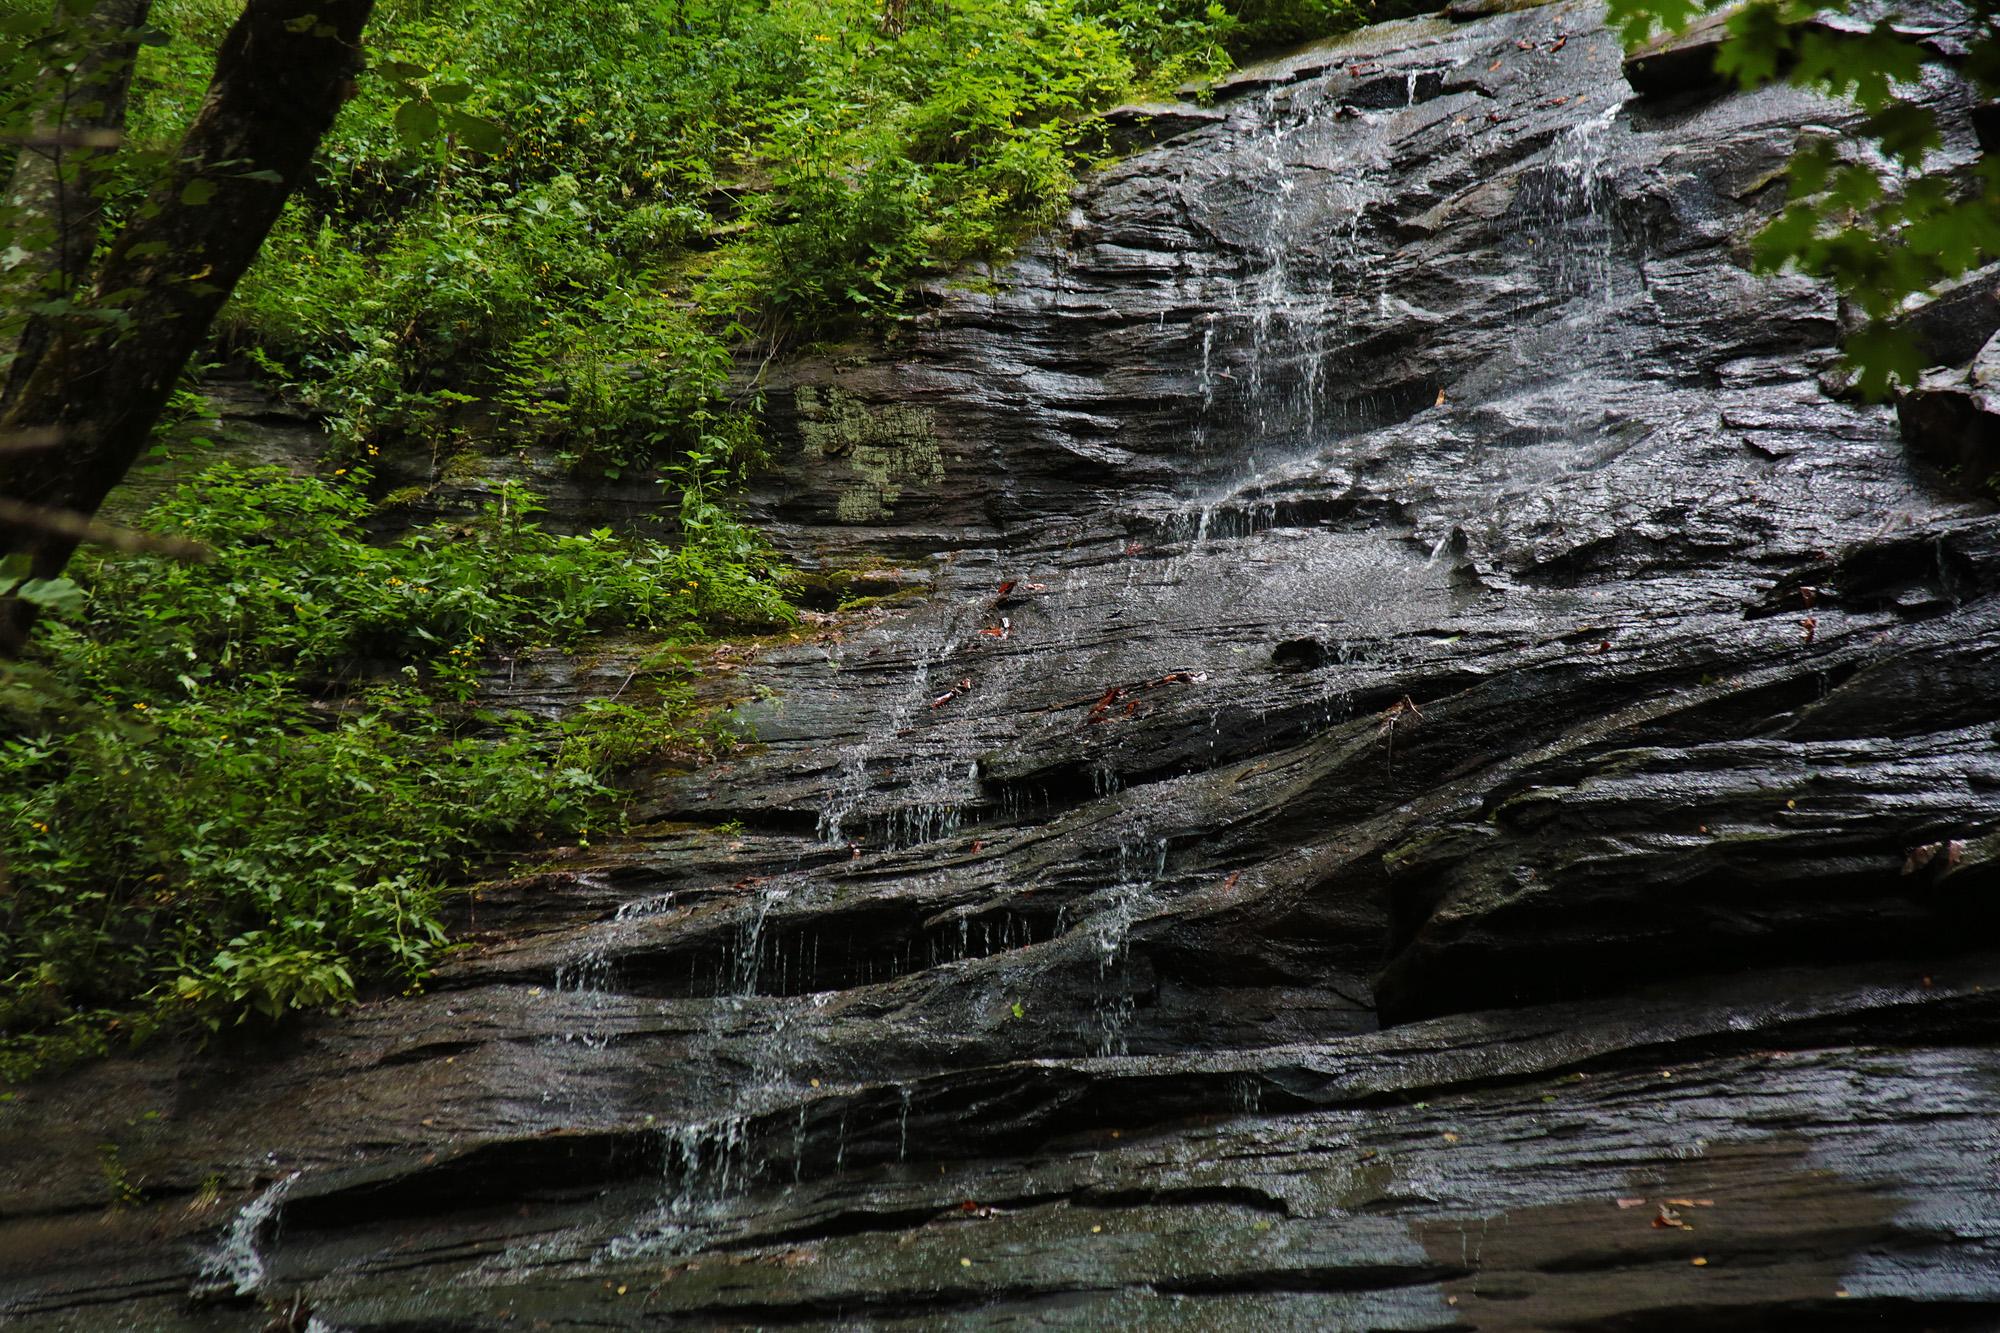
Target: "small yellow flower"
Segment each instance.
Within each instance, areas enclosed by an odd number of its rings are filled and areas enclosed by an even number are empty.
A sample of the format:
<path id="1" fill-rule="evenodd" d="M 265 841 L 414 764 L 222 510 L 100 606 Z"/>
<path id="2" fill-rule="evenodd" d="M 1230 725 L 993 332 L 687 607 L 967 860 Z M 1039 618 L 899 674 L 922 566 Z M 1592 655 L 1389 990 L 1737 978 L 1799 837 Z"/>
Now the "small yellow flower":
<path id="1" fill-rule="evenodd" d="M 345 475 L 347 473 L 347 469 L 343 468 L 334 469 L 333 475 L 337 477 Z"/>
<path id="2" fill-rule="evenodd" d="M 132 706 L 135 710 L 144 711 L 148 710 L 148 705 L 144 702 L 135 702 Z"/>

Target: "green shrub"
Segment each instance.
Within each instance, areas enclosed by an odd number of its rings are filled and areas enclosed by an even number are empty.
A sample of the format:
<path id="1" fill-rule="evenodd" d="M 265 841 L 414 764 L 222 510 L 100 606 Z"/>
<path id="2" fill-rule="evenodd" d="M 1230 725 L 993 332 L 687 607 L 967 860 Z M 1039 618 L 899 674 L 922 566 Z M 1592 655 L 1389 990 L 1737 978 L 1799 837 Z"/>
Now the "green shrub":
<path id="1" fill-rule="evenodd" d="M 297 196 L 224 316 L 224 337 L 326 414 L 349 460 L 401 438 L 432 446 L 474 398 L 499 396 L 508 426 L 574 464 L 616 473 L 673 460 L 738 427 L 718 425 L 746 408 L 729 394 L 730 357 L 747 340 L 900 313 L 915 280 L 968 263 L 1004 259 L 1027 232 L 1058 215 L 1079 165 L 1102 151 L 1092 118 L 1116 100 L 1225 70 L 1232 50 L 1352 24 L 1346 0 L 1224 5 L 1194 0 L 910 0 L 900 31 L 885 31 L 879 0 L 679 0 L 669 5 L 597 0 L 554 6 L 523 0 L 405 0 L 380 6 L 369 40 L 374 61 L 427 72 L 420 78 L 367 78 L 322 147 L 317 175 Z M 131 136 L 143 152 L 165 152 L 199 100 L 211 49 L 229 15 L 215 0 L 161 0 L 154 17 L 172 40 L 142 53 Z M 408 141 L 396 116 L 412 88 L 505 128 L 498 151 L 475 152 L 446 138 Z"/>
<path id="2" fill-rule="evenodd" d="M 373 547 L 359 529 L 369 505 L 358 487 L 224 465 L 179 488 L 152 513 L 150 526 L 207 541 L 218 558 L 202 565 L 126 556 L 84 564 L 85 611 L 43 623 L 31 658 L 0 675 L 0 786 L 9 815 L 0 831 L 12 883 L 0 906 L 0 1072 L 18 1072 L 62 1049 L 169 1022 L 221 1023 L 349 999 L 370 976 L 405 985 L 422 977 L 444 941 L 440 915 L 447 883 L 497 854 L 615 817 L 617 770 L 651 752 L 709 747 L 718 735 L 691 717 L 692 691 L 673 680 L 555 725 L 475 706 L 479 682 L 501 657 L 611 629 L 645 632 L 667 644 L 792 622 L 768 550 L 726 517 L 692 530 L 681 544 L 621 543 L 604 531 L 561 537 L 538 526 L 532 496 L 510 489 L 471 522 Z"/>

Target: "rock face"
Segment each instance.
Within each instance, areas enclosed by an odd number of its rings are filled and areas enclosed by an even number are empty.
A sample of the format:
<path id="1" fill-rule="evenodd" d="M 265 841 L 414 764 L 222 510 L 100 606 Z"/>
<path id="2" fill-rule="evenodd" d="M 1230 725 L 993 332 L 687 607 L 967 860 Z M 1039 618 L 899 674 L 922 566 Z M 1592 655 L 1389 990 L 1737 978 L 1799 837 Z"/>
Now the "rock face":
<path id="1" fill-rule="evenodd" d="M 27 1089 L 0 1111 L 0 1309 L 21 1327 L 421 1329 L 813 1325 L 1383 1329 L 1992 1327 L 2000 1318 L 2000 752 L 2000 519 L 1905 447 L 1894 411 L 1829 397 L 1841 312 L 1808 282 L 1747 274 L 1741 241 L 1777 203 L 1771 182 L 1802 127 L 1838 126 L 1843 110 L 1783 88 L 1705 100 L 1635 100 L 1597 8 L 1572 4 L 1388 24 L 1238 75 L 1204 108 L 1144 107 L 1121 120 L 1147 147 L 1084 186 L 1067 228 L 984 291 L 945 290 L 911 339 L 784 367 L 770 400 L 786 454 L 760 501 L 803 561 L 870 564 L 892 596 L 756 658 L 729 686 L 757 743 L 647 792 L 637 832 L 485 895 L 472 948 L 425 995 L 380 1001 L 258 1047 L 117 1060 Z M 1948 153 L 1971 158 L 1970 99 L 1939 78 Z M 106 1213 L 107 1176 L 146 1202 Z"/>
<path id="2" fill-rule="evenodd" d="M 1904 435 L 1912 450 L 1937 466 L 1962 485 L 1991 495 L 2000 494 L 2000 333 L 1990 337 L 1968 366 L 1932 371 L 1896 404 Z"/>

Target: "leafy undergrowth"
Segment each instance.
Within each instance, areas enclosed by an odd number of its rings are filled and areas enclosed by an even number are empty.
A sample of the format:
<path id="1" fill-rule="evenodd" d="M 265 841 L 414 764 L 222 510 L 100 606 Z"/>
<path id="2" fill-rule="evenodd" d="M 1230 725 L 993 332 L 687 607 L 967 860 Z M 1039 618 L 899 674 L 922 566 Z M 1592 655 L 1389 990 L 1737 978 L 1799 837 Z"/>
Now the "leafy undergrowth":
<path id="1" fill-rule="evenodd" d="M 755 537 L 720 514 L 690 515 L 679 545 L 546 533 L 527 493 L 505 489 L 478 518 L 377 547 L 360 529 L 369 507 L 360 485 L 222 465 L 181 486 L 149 515 L 148 527 L 208 543 L 216 559 L 199 565 L 142 555 L 79 562 L 73 608 L 41 625 L 31 657 L 0 675 L 0 773 L 8 883 L 0 903 L 0 1078 L 167 1027 L 208 1027 L 348 1000 L 367 984 L 415 985 L 445 945 L 439 912 L 454 879 L 502 849 L 575 836 L 617 816 L 620 768 L 648 754 L 713 750 L 731 737 L 695 710 L 691 686 L 664 667 L 624 702 L 596 702 L 559 724 L 481 706 L 478 683 L 507 656 L 605 631 L 641 632 L 664 648 L 788 624 L 797 617 L 778 589 L 784 572 Z"/>
<path id="2" fill-rule="evenodd" d="M 179 489 L 147 522 L 215 549 L 205 565 L 132 555 L 82 563 L 73 605 L 45 619 L 28 659 L 1 670 L 0 1077 L 167 1028 L 213 1029 L 420 981 L 443 947 L 443 897 L 496 853 L 616 820 L 620 765 L 663 751 L 694 753 L 729 742 L 695 711 L 691 682 L 651 672 L 635 693 L 555 723 L 493 709 L 479 685 L 503 657 L 608 631 L 648 634 L 667 647 L 791 622 L 779 571 L 762 542 L 712 502 L 758 461 L 754 406 L 731 375 L 792 341 L 897 325 L 921 279 L 1005 258 L 1027 233 L 1060 213 L 1077 173 L 1105 150 L 1096 116 L 1118 101 L 1226 70 L 1238 51 L 1354 26 L 1351 0 L 576 0 L 382 0 L 367 41 L 372 66 L 222 320 L 221 340 L 322 414 L 344 466 L 322 481 L 224 466 Z M 656 472 L 681 520 L 674 545 L 543 532 L 527 494 L 505 488 L 480 516 L 383 545 L 364 537 L 370 459 L 395 449 L 458 476 L 446 459 L 478 445 L 545 451 L 602 476 Z M 218 39 L 241 8 L 228 0 L 158 0 L 138 67 L 112 217 L 131 209 L 202 98 Z"/>
<path id="3" fill-rule="evenodd" d="M 294 200 L 225 314 L 226 338 L 326 413 L 353 456 L 404 438 L 429 448 L 464 425 L 471 400 L 497 403 L 509 431 L 610 476 L 675 460 L 685 448 L 732 460 L 755 450 L 742 405 L 728 391 L 732 354 L 750 344 L 824 335 L 864 320 L 893 327 L 919 278 L 1006 256 L 1027 231 L 1059 214 L 1078 168 L 1104 149 L 1093 117 L 1117 101 L 1227 69 L 1233 51 L 1355 26 L 1360 10 L 1340 0 L 681 0 L 658 4 L 610 0 L 383 0 L 369 31 L 372 73 L 323 145 L 315 178 Z M 133 128 L 137 144 L 167 148 L 199 100 L 230 7 L 211 0 L 160 0 L 152 14 L 168 41 L 141 56 Z"/>

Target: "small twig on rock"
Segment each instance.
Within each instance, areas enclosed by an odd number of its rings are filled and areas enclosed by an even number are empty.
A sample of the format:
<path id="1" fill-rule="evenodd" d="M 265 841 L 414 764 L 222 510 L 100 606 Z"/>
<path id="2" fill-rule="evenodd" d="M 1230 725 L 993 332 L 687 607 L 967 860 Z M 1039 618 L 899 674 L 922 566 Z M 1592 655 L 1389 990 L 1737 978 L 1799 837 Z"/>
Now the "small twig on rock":
<path id="1" fill-rule="evenodd" d="M 1393 745 L 1397 727 L 1421 724 L 1426 719 L 1410 695 L 1406 694 L 1381 713 L 1377 737 L 1385 743 L 1387 752 L 1386 760 L 1390 773 L 1393 774 Z"/>

